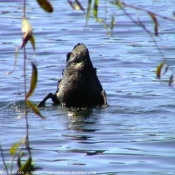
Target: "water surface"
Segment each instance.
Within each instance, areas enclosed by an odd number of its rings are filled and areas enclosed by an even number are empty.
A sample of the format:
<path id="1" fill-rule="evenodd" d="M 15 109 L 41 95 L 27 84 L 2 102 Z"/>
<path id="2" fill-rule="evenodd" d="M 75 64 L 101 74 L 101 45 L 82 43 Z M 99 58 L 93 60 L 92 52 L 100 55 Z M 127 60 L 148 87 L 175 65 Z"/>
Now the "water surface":
<path id="1" fill-rule="evenodd" d="M 73 11 L 66 1 L 61 1 L 51 0 L 54 7 L 54 13 L 50 14 L 43 12 L 34 0 L 27 3 L 27 15 L 33 27 L 36 44 L 36 55 L 35 58 L 30 44 L 27 45 L 28 60 L 27 61 L 27 72 L 28 88 L 31 75 L 31 66 L 30 62 L 34 61 L 37 65 L 39 75 L 37 88 L 31 99 L 36 104 L 49 92 L 55 92 L 58 79 L 60 79 L 62 71 L 65 67 L 66 53 L 72 50 L 75 44 L 82 42 L 88 47 L 93 64 L 97 69 L 99 78 L 107 94 L 109 107 L 101 108 L 86 109 L 79 111 L 75 111 L 58 106 L 54 106 L 51 101 L 47 101 L 45 108 L 40 108 L 41 112 L 47 119 L 42 120 L 29 111 L 30 141 L 33 158 L 36 166 L 42 167 L 43 171 L 54 172 L 59 171 L 76 172 L 80 171 L 85 172 L 96 172 L 96 174 L 140 175 L 141 174 L 175 174 L 175 137 L 174 120 L 175 104 L 174 89 L 168 86 L 168 78 L 171 72 L 164 76 L 162 80 L 157 80 L 155 74 L 156 66 L 163 60 L 153 41 L 144 30 L 134 24 L 116 7 L 111 5 L 107 2 L 101 1 L 101 8 L 107 10 L 101 10 L 99 16 L 107 19 L 110 25 L 110 14 L 114 15 L 116 19 L 116 25 L 113 32 L 113 36 L 107 35 L 102 23 L 97 23 L 91 18 L 85 30 L 85 15 L 80 11 Z M 10 164 L 11 158 L 9 155 L 9 150 L 12 145 L 25 137 L 25 118 L 18 119 L 24 108 L 23 55 L 22 51 L 19 52 L 17 66 L 14 73 L 8 76 L 5 74 L 13 69 L 14 61 L 14 51 L 17 46 L 21 44 L 21 26 L 22 6 L 22 2 L 14 2 L 4 3 L 3 1 L 0 15 L 1 19 L 0 29 L 1 39 L 0 46 L 1 56 L 0 60 L 1 68 L 0 77 L 1 81 L 0 86 L 1 90 L 0 105 L 0 140 L 4 153 L 6 161 Z M 173 65 L 174 51 L 174 23 L 158 18 L 160 33 L 159 37 L 155 38 L 159 46 L 169 62 Z M 161 15 L 172 16 L 174 1 L 152 1 L 134 0 L 124 2 L 149 10 L 154 10 Z M 153 31 L 154 25 L 149 15 L 145 13 L 128 9 L 128 11 L 136 20 L 138 12 L 140 18 L 148 28 L 149 30 Z M 0 170 L 4 168 L 1 160 L 0 165 Z M 87 4 L 83 1 L 84 8 Z"/>

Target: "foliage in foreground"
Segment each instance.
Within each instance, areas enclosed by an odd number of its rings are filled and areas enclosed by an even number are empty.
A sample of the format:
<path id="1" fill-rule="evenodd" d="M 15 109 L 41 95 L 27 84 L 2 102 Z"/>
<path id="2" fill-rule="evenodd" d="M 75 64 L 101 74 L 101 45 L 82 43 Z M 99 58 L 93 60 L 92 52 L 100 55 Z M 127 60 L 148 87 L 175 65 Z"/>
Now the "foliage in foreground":
<path id="1" fill-rule="evenodd" d="M 27 93 L 26 86 L 27 82 L 26 80 L 26 76 L 24 76 L 24 85 L 25 95 L 24 99 L 25 105 L 24 114 L 26 121 L 26 134 L 25 138 L 19 141 L 13 145 L 10 149 L 10 154 L 12 158 L 11 166 L 9 168 L 7 165 L 4 158 L 3 151 L 0 144 L 0 146 L 1 156 L 3 161 L 4 167 L 5 170 L 7 175 L 11 173 L 9 172 L 14 172 L 14 165 L 16 170 L 16 168 L 18 169 L 15 174 L 32 175 L 32 172 L 40 168 L 34 166 L 34 163 L 32 159 L 32 156 L 30 148 L 29 136 L 29 132 L 28 115 L 27 107 L 31 109 L 36 115 L 43 119 L 46 118 L 41 115 L 41 114 L 39 110 L 29 99 L 32 95 L 37 85 L 38 73 L 36 65 L 33 63 L 31 63 L 32 67 L 32 72 L 30 86 L 29 90 Z M 22 29 L 23 37 L 21 46 L 18 47 L 15 52 L 15 61 L 14 70 L 8 74 L 10 74 L 14 72 L 17 61 L 17 60 L 19 49 L 23 49 L 24 60 L 23 71 L 24 75 L 26 75 L 26 60 L 27 56 L 26 53 L 26 49 L 25 47 L 29 40 L 31 44 L 34 51 L 35 53 L 35 40 L 33 34 L 33 30 L 31 25 L 26 17 L 26 10 L 25 12 L 26 6 L 26 0 L 24 0 L 23 5 Z M 53 13 L 53 8 L 50 2 L 46 0 L 36 0 L 40 6 L 42 8 L 47 12 L 51 13 L 52 11 Z M 24 160 L 21 159 L 24 157 Z M 13 164 L 16 163 L 16 166 Z"/>
<path id="2" fill-rule="evenodd" d="M 32 172 L 40 168 L 35 167 L 32 158 L 31 149 L 30 151 L 29 133 L 28 116 L 27 107 L 31 109 L 36 115 L 43 119 L 46 118 L 42 116 L 39 110 L 29 99 L 32 95 L 37 85 L 38 73 L 36 65 L 33 63 L 31 63 L 32 67 L 32 72 L 30 86 L 28 93 L 26 87 L 27 82 L 26 81 L 26 75 L 24 78 L 24 83 L 25 95 L 24 99 L 25 103 L 24 115 L 26 120 L 26 136 L 21 140 L 14 144 L 10 149 L 10 153 L 12 157 L 12 162 L 10 167 L 7 166 L 3 153 L 3 151 L 0 144 L 0 149 L 1 155 L 6 173 L 7 174 L 14 169 L 15 163 L 17 168 L 16 174 L 19 174 L 32 175 Z M 125 3 L 120 0 L 110 1 L 112 5 L 116 6 L 135 24 L 143 29 L 152 39 L 159 52 L 163 59 L 163 61 L 157 66 L 156 71 L 156 75 L 159 80 L 169 69 L 172 73 L 169 79 L 169 83 L 170 87 L 173 82 L 174 73 L 161 50 L 160 49 L 154 37 L 157 37 L 159 34 L 159 25 L 157 17 L 165 19 L 174 22 L 174 18 L 169 18 L 153 12 Z M 106 20 L 98 17 L 100 0 L 88 0 L 87 7 L 87 12 L 78 0 L 72 1 L 68 0 L 68 2 L 72 8 L 76 10 L 80 10 L 86 14 L 86 18 L 85 27 L 86 27 L 90 18 L 94 18 L 98 23 L 103 23 L 106 30 L 111 36 L 115 25 L 115 17 L 111 16 L 110 24 L 107 24 Z M 35 39 L 33 35 L 33 29 L 26 16 L 26 0 L 24 0 L 23 4 L 23 9 L 22 28 L 23 38 L 21 46 L 19 46 L 15 52 L 15 68 L 16 64 L 19 50 L 23 49 L 24 60 L 24 64 L 23 68 L 24 76 L 26 73 L 26 49 L 25 47 L 29 40 L 35 53 Z M 152 31 L 149 31 L 143 22 L 139 19 L 139 15 L 136 20 L 127 12 L 126 8 L 135 9 L 133 10 L 145 12 L 150 18 L 153 21 L 154 27 Z M 46 12 L 50 13 L 54 11 L 53 7 L 48 0 L 36 0 L 40 7 Z M 165 69 L 163 73 L 162 72 L 163 66 Z M 10 74 L 14 71 L 13 70 Z"/>
<path id="3" fill-rule="evenodd" d="M 156 76 L 159 80 L 160 79 L 162 75 L 166 74 L 168 70 L 171 72 L 171 76 L 169 78 L 169 86 L 171 86 L 174 80 L 174 72 L 170 65 L 169 64 L 165 56 L 159 47 L 154 37 L 158 37 L 159 35 L 159 23 L 157 17 L 170 21 L 174 23 L 175 21 L 175 19 L 173 18 L 164 16 L 148 10 L 138 7 L 132 5 L 124 2 L 120 0 L 115 0 L 108 2 L 110 3 L 115 6 L 116 6 L 121 10 L 122 10 L 126 17 L 127 17 L 136 25 L 142 28 L 148 35 L 151 38 L 155 45 L 161 56 L 163 61 L 157 66 L 156 71 Z M 107 24 L 106 19 L 103 19 L 98 17 L 99 3 L 100 0 L 88 0 L 87 10 L 86 15 L 86 22 L 85 26 L 86 26 L 90 17 L 93 18 L 95 18 L 96 22 L 99 22 L 104 24 L 104 28 L 106 29 L 108 34 L 112 35 L 113 30 L 115 25 L 115 17 L 113 16 L 111 16 L 111 20 L 110 24 Z M 141 21 L 138 15 L 137 11 L 141 11 L 144 12 L 149 16 L 152 21 L 154 25 L 152 26 L 154 26 L 152 31 L 148 30 L 148 29 L 145 24 Z M 78 0 L 76 0 L 73 2 L 69 0 L 68 1 L 69 3 L 72 8 L 76 10 L 81 10 L 84 12 L 85 12 L 84 8 Z M 137 16 L 137 20 L 132 16 L 129 14 L 127 10 L 128 8 L 130 9 L 134 9 L 136 12 Z M 172 12 L 172 16 L 174 16 L 174 12 Z M 161 70 L 165 67 L 164 71 Z M 91 13 L 92 11 L 92 15 L 91 17 Z"/>

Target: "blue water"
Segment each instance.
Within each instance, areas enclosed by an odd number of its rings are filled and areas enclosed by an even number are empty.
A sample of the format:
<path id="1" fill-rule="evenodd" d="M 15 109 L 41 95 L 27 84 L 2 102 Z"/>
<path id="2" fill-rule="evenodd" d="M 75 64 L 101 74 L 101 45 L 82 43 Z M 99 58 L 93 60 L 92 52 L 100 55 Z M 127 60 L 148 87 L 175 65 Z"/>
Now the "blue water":
<path id="1" fill-rule="evenodd" d="M 106 92 L 109 106 L 104 108 L 85 109 L 80 111 L 76 111 L 53 105 L 51 101 L 47 100 L 46 107 L 39 110 L 47 118 L 43 121 L 29 110 L 29 131 L 31 150 L 34 164 L 49 174 L 57 173 L 62 174 L 75 174 L 86 173 L 127 175 L 170 174 L 175 174 L 175 134 L 174 123 L 175 103 L 174 88 L 168 86 L 169 77 L 172 72 L 170 71 L 159 80 L 156 77 L 155 72 L 156 68 L 163 59 L 149 35 L 127 18 L 118 7 L 112 6 L 108 1 L 100 1 L 100 8 L 99 17 L 107 19 L 107 22 L 110 26 L 110 16 L 114 14 L 116 21 L 113 36 L 107 34 L 102 23 L 96 23 L 94 19 L 90 19 L 85 29 L 85 15 L 80 11 L 73 11 L 66 1 L 50 0 L 54 7 L 54 13 L 49 14 L 40 9 L 35 1 L 28 1 L 27 6 L 27 16 L 33 27 L 36 44 L 36 51 L 35 56 L 30 44 L 27 45 L 27 88 L 29 88 L 31 73 L 31 61 L 36 63 L 38 70 L 38 82 L 36 90 L 30 99 L 35 105 L 49 92 L 55 92 L 58 80 L 62 75 L 62 71 L 65 67 L 66 55 L 79 42 L 83 43 L 88 47 L 93 64 L 97 69 L 98 76 Z M 0 51 L 1 55 L 0 60 L 1 67 L 0 78 L 0 87 L 1 91 L 0 102 L 0 141 L 4 154 L 6 162 L 10 164 L 12 159 L 8 152 L 11 146 L 25 137 L 26 126 L 24 117 L 20 118 L 24 108 L 23 51 L 19 51 L 16 69 L 12 74 L 7 76 L 6 73 L 14 69 L 14 51 L 21 43 L 21 30 L 22 2 L 0 2 L 1 7 L 0 14 L 1 21 L 0 28 Z M 160 36 L 155 38 L 169 64 L 173 66 L 174 60 L 174 22 L 158 18 Z M 125 2 L 149 10 L 155 11 L 159 14 L 172 17 L 174 8 L 174 1 L 163 0 L 159 1 L 138 1 L 134 0 Z M 154 32 L 154 24 L 148 14 L 126 8 L 135 20 L 138 14 L 140 19 L 150 31 Z M 3 170 L 3 164 L 0 158 L 0 171 Z M 86 1 L 82 1 L 83 6 L 86 7 Z"/>

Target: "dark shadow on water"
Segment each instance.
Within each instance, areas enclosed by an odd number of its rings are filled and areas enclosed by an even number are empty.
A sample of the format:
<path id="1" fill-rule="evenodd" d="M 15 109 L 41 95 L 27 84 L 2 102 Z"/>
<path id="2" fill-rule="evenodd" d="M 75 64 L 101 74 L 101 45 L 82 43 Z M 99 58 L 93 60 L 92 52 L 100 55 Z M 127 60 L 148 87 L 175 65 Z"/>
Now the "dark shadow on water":
<path id="1" fill-rule="evenodd" d="M 96 108 L 72 109 L 66 109 L 68 118 L 67 127 L 68 132 L 62 136 L 67 138 L 67 140 L 73 140 L 70 142 L 74 143 L 74 146 L 69 146 L 71 147 L 66 151 L 72 154 L 73 153 L 81 153 L 87 156 L 102 155 L 106 150 L 102 149 L 96 147 L 96 145 L 100 143 L 101 141 L 94 139 L 94 133 L 99 130 L 101 130 L 101 125 L 99 124 L 100 116 L 99 114 L 104 111 L 102 107 L 96 107 Z M 76 144 L 77 146 L 76 148 L 75 146 Z M 95 145 L 95 147 L 92 146 Z"/>

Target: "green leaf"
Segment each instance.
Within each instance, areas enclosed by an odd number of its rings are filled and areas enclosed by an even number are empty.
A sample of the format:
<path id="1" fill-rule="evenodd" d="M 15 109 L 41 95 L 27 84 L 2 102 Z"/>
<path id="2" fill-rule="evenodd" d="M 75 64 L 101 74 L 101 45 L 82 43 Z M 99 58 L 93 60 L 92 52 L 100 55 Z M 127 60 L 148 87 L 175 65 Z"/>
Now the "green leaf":
<path id="1" fill-rule="evenodd" d="M 91 7 L 92 3 L 92 0 L 88 0 L 88 5 L 86 17 L 86 25 L 85 25 L 86 27 L 90 16 Z"/>
<path id="2" fill-rule="evenodd" d="M 17 150 L 18 150 L 19 146 L 25 142 L 23 138 L 22 140 L 18 142 L 13 145 L 12 146 L 10 149 L 10 153 L 11 155 L 15 155 Z"/>
<path id="3" fill-rule="evenodd" d="M 115 20 L 114 16 L 111 16 L 111 22 L 110 26 L 111 32 L 112 32 L 115 25 Z"/>
<path id="4" fill-rule="evenodd" d="M 160 79 L 162 67 L 163 67 L 165 63 L 163 61 L 158 67 L 157 65 L 156 74 L 157 78 Z"/>
<path id="5" fill-rule="evenodd" d="M 46 11 L 47 12 L 52 13 L 53 12 L 53 8 L 51 4 L 48 0 L 36 0 L 42 9 Z"/>
<path id="6" fill-rule="evenodd" d="M 94 2 L 94 6 L 93 10 L 94 16 L 97 20 L 98 16 L 98 8 L 99 0 L 95 0 Z"/>
<path id="7" fill-rule="evenodd" d="M 28 108 L 29 107 L 30 107 L 34 113 L 38 116 L 43 119 L 45 119 L 45 117 L 41 115 L 41 114 L 38 108 L 36 106 L 35 107 L 31 101 L 27 101 Z"/>
<path id="8" fill-rule="evenodd" d="M 22 29 L 23 37 L 23 41 L 20 48 L 21 49 L 25 46 L 32 36 L 33 31 L 32 27 L 26 18 L 23 18 L 22 23 Z"/>
<path id="9" fill-rule="evenodd" d="M 30 63 L 32 64 L 32 75 L 31 79 L 29 92 L 27 93 L 26 98 L 27 99 L 32 95 L 36 87 L 37 83 L 37 78 L 38 76 L 37 69 L 34 63 Z"/>
<path id="10" fill-rule="evenodd" d="M 33 166 L 32 163 L 32 159 L 30 156 L 27 161 L 26 160 L 25 164 L 20 167 L 20 171 L 23 171 L 24 173 L 28 173 L 26 172 L 30 173 L 30 171 L 31 171 Z"/>
<path id="11" fill-rule="evenodd" d="M 156 17 L 152 12 L 148 12 L 148 13 L 152 19 L 154 23 L 154 31 L 156 36 L 158 36 L 158 22 Z"/>

